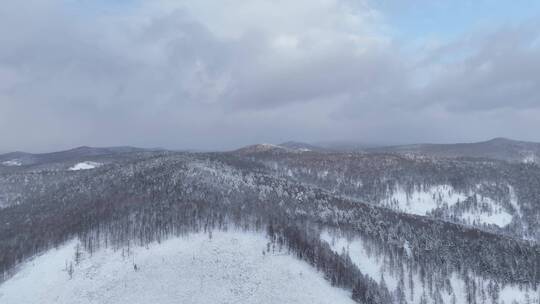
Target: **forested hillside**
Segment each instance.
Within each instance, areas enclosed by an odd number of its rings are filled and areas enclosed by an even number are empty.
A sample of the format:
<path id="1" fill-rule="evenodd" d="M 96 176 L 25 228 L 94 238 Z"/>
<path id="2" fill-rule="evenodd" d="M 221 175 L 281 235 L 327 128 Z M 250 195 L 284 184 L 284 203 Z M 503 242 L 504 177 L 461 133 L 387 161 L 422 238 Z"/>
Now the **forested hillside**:
<path id="1" fill-rule="evenodd" d="M 0 264 L 4 280 L 8 280 L 30 257 L 79 238 L 82 248 L 90 255 L 105 248 L 119 249 L 145 245 L 192 233 L 234 229 L 264 232 L 272 249 L 285 250 L 319 270 L 331 284 L 349 291 L 352 299 L 360 303 L 389 303 L 402 300 L 402 293 L 414 291 L 408 284 L 389 286 L 382 277 L 375 277 L 355 261 L 356 257 L 351 253 L 335 247 L 322 236 L 331 230 L 333 235 L 345 235 L 348 240 L 359 239 L 384 260 L 390 274 L 402 273 L 418 279 L 417 285 L 425 286 L 407 301 L 414 303 L 429 301 L 438 304 L 443 289 L 445 299 L 457 298 L 475 304 L 484 295 L 499 304 L 499 290 L 508 287 L 534 298 L 540 278 L 540 248 L 535 243 L 430 217 L 404 213 L 371 202 L 346 191 L 340 192 L 324 183 L 294 177 L 300 170 L 289 164 L 284 176 L 275 155 L 271 156 L 273 165 L 252 156 L 227 153 L 159 153 L 131 157 L 88 170 L 62 172 L 57 170 L 26 170 L 3 172 L 4 182 L 30 175 L 37 182 L 13 183 L 23 188 L 11 190 L 17 194 L 17 203 L 9 203 L 0 213 Z M 395 160 L 386 157 L 378 162 L 371 160 L 363 164 L 385 165 L 389 173 Z M 279 156 L 284 163 L 306 156 L 296 153 Z M 467 284 L 459 290 L 451 280 L 454 276 Z M 313 158 L 328 167 L 326 159 Z M 456 190 L 467 186 L 455 182 Z M 336 164 L 334 173 L 343 168 Z M 307 163 L 316 171 L 317 165 Z M 426 181 L 418 174 L 418 181 Z M 394 275 L 387 274 L 388 281 Z"/>
<path id="2" fill-rule="evenodd" d="M 302 152 L 295 153 L 274 149 L 246 154 L 239 154 L 263 165 L 280 177 L 316 186 L 329 191 L 333 194 L 407 213 L 427 216 L 461 224 L 478 227 L 485 230 L 531 240 L 540 240 L 540 165 L 533 163 L 513 163 L 488 159 L 466 158 L 441 158 L 409 157 L 392 154 L 334 153 Z"/>

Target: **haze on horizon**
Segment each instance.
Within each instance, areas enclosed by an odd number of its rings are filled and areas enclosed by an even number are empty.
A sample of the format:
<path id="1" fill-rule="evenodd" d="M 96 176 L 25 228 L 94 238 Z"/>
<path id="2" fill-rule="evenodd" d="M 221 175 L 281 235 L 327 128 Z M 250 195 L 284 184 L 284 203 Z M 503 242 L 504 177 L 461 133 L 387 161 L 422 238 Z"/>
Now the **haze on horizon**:
<path id="1" fill-rule="evenodd" d="M 540 81 L 540 1 L 517 0 L 507 3 L 483 0 L 436 1 L 360 0 L 235 1 L 135 0 L 4 0 L 0 6 L 0 151 L 52 151 L 84 145 L 162 147 L 174 149 L 229 149 L 260 142 L 278 143 L 290 140 L 309 142 L 332 141 L 350 141 L 359 143 L 472 142 L 498 137 L 540 141 Z"/>

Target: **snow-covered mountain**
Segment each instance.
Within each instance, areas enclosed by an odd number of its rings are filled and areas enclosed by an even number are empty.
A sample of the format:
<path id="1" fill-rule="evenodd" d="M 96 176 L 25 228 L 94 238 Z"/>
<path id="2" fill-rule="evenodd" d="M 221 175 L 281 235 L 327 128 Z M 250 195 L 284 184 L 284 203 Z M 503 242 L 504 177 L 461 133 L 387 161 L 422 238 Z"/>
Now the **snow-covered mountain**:
<path id="1" fill-rule="evenodd" d="M 326 148 L 311 144 L 300 142 L 293 141 L 290 141 L 279 144 L 279 146 L 287 148 L 294 150 L 306 152 L 312 151 L 321 152 L 328 152 L 333 151 Z"/>
<path id="2" fill-rule="evenodd" d="M 505 138 L 494 138 L 494 139 L 482 142 L 470 143 L 446 144 L 423 144 L 407 145 L 384 147 L 367 149 L 366 151 L 371 152 L 397 153 L 404 155 L 414 155 L 419 156 L 455 158 L 460 157 L 485 158 L 495 159 L 516 162 L 521 162 L 528 163 L 540 161 L 540 143 L 513 140 Z"/>
<path id="3" fill-rule="evenodd" d="M 162 304 L 183 303 L 201 304 L 212 303 L 354 303 L 345 290 L 330 286 L 321 274 L 306 263 L 283 251 L 267 250 L 268 241 L 264 234 L 238 231 L 221 232 L 217 231 L 211 234 L 197 233 L 167 240 L 161 243 L 152 243 L 145 247 L 135 246 L 123 250 L 102 249 L 92 253 L 81 252 L 76 241 L 71 241 L 31 260 L 10 280 L 0 286 L 0 302 L 23 304 L 46 303 L 85 304 L 96 303 L 107 304 L 158 303 Z"/>
<path id="4" fill-rule="evenodd" d="M 281 145 L 276 145 L 267 143 L 263 143 L 261 144 L 257 144 L 244 147 L 239 149 L 235 151 L 237 154 L 247 154 L 265 152 L 272 152 L 276 153 L 290 151 L 294 151 L 285 147 L 279 146 Z"/>
<path id="5" fill-rule="evenodd" d="M 399 212 L 437 218 L 500 233 L 509 234 L 522 238 L 540 240 L 539 210 L 540 194 L 538 190 L 540 177 L 540 168 L 535 163 L 517 163 L 486 159 L 420 158 L 384 153 L 355 153 L 345 152 L 301 154 L 283 152 L 279 154 L 263 152 L 242 155 L 261 164 L 281 177 L 325 189 L 335 194 L 379 206 L 383 206 Z"/>
<path id="6" fill-rule="evenodd" d="M 203 153 L 148 151 L 123 151 L 95 156 L 85 153 L 76 157 L 50 158 L 55 161 L 0 168 L 0 240 L 0 303 L 284 303 L 513 303 L 534 303 L 539 300 L 540 266 L 540 167 L 536 164 L 484 159 L 413 157 L 398 154 L 338 152 L 307 150 L 299 146 L 255 145 L 231 152 Z"/>
<path id="7" fill-rule="evenodd" d="M 279 144 L 270 144 L 266 143 L 251 145 L 233 151 L 238 154 L 247 154 L 268 152 L 277 153 L 291 153 L 314 152 L 318 152 L 320 153 L 333 151 L 331 150 L 310 144 L 299 142 L 290 141 Z"/>
<path id="8" fill-rule="evenodd" d="M 526 288 L 518 284 L 505 284 L 501 285 L 496 281 L 466 272 L 454 272 L 447 274 L 447 279 L 441 284 L 430 285 L 426 281 L 426 275 L 410 264 L 400 265 L 393 264 L 389 257 L 374 250 L 369 241 L 358 237 L 349 237 L 326 231 L 320 236 L 327 241 L 335 252 L 346 252 L 351 258 L 354 264 L 365 271 L 366 275 L 383 284 L 393 291 L 397 303 L 519 303 L 535 303 L 540 301 L 540 294 L 537 290 Z M 411 255 L 410 248 L 405 244 L 406 254 Z M 476 286 L 471 289 L 471 285 Z"/>
<path id="9" fill-rule="evenodd" d="M 46 153 L 37 153 L 37 154 L 22 152 L 13 152 L 0 155 L 0 168 L 3 166 L 23 166 L 47 164 L 65 162 L 71 160 L 77 160 L 83 158 L 88 158 L 109 157 L 134 153 L 139 153 L 151 151 L 156 151 L 156 150 L 131 147 L 108 147 L 100 148 L 94 147 L 82 146 L 72 149 L 63 151 Z"/>

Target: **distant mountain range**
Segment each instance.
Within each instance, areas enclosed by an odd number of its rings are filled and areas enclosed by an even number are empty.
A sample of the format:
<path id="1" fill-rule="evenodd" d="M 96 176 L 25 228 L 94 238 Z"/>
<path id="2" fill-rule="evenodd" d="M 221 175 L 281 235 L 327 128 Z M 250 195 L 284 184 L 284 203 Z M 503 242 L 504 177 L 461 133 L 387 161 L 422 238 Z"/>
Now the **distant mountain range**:
<path id="1" fill-rule="evenodd" d="M 505 138 L 495 138 L 487 141 L 468 143 L 436 144 L 429 143 L 387 146 L 373 147 L 344 142 L 336 143 L 314 144 L 294 141 L 290 141 L 279 144 L 256 144 L 240 148 L 235 152 L 245 154 L 270 151 L 274 153 L 291 152 L 298 153 L 307 152 L 330 153 L 350 152 L 359 153 L 378 153 L 393 154 L 405 156 L 439 158 L 485 158 L 512 162 L 533 163 L 540 163 L 540 143 L 514 140 Z M 112 156 L 121 154 L 158 151 L 165 151 L 165 149 L 150 149 L 126 146 L 112 147 L 94 147 L 82 146 L 70 150 L 48 153 L 41 153 L 13 152 L 0 155 L 0 166 L 20 166 L 59 162 L 69 160 L 75 160 L 87 157 L 95 157 Z"/>
<path id="2" fill-rule="evenodd" d="M 125 146 L 113 147 L 94 147 L 83 146 L 72 149 L 63 151 L 47 153 L 39 153 L 13 152 L 0 155 L 0 165 L 9 166 L 18 166 L 37 165 L 47 163 L 63 162 L 70 160 L 77 160 L 86 157 L 97 157 L 130 153 L 151 151 L 155 151 L 158 149 L 148 149 Z"/>
<path id="3" fill-rule="evenodd" d="M 333 150 L 328 149 L 310 144 L 306 143 L 290 141 L 278 145 L 265 143 L 261 144 L 250 145 L 239 149 L 234 152 L 241 154 L 248 154 L 262 152 L 269 152 L 273 153 L 290 152 L 296 153 L 305 152 L 332 152 Z"/>
<path id="4" fill-rule="evenodd" d="M 129 147 L 96 148 L 82 147 L 60 152 L 37 154 L 18 152 L 0 155 L 0 303 L 132 303 L 134 299 L 152 303 L 283 303 L 443 303 L 539 303 L 540 269 L 540 165 L 522 163 L 536 160 L 538 144 L 498 138 L 482 143 L 438 145 L 425 144 L 351 150 L 325 147 L 298 142 L 253 145 L 229 152 L 188 152 L 153 150 Z"/>
<path id="5" fill-rule="evenodd" d="M 329 152 L 333 150 L 324 147 L 312 144 L 305 143 L 292 141 L 291 141 L 280 144 L 279 146 L 295 150 L 306 152 L 310 151 L 323 152 Z"/>
<path id="6" fill-rule="evenodd" d="M 511 140 L 506 138 L 497 138 L 483 142 L 447 144 L 420 144 L 395 146 L 367 149 L 368 152 L 376 152 L 419 155 L 438 158 L 442 157 L 447 158 L 463 157 L 480 158 L 486 158 L 516 162 L 538 162 L 540 159 L 540 143 Z"/>
<path id="7" fill-rule="evenodd" d="M 374 147 L 369 147 L 345 143 L 320 145 L 297 142 L 288 142 L 277 145 L 266 144 L 254 145 L 242 148 L 236 151 L 247 153 L 256 152 L 265 152 L 271 150 L 274 152 L 318 152 L 329 153 L 334 152 L 377 153 L 382 153 L 395 154 L 405 156 L 427 157 L 434 158 L 485 158 L 513 162 L 536 163 L 540 161 L 540 143 L 513 140 L 505 138 L 495 138 L 490 140 L 481 142 L 469 143 L 439 144 L 417 144 Z"/>

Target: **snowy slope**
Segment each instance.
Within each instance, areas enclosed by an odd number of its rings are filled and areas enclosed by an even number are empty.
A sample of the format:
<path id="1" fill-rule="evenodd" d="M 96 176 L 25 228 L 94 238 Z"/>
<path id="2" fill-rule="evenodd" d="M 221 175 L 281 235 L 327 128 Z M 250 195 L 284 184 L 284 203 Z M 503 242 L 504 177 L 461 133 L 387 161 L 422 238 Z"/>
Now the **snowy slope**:
<path id="1" fill-rule="evenodd" d="M 10 160 L 6 161 L 3 161 L 1 164 L 5 166 L 20 166 L 23 164 L 20 161 L 16 160 Z"/>
<path id="2" fill-rule="evenodd" d="M 93 169 L 98 167 L 102 164 L 96 162 L 86 161 L 87 162 L 83 162 L 75 164 L 73 167 L 69 168 L 70 171 L 74 171 L 85 170 Z"/>
<path id="3" fill-rule="evenodd" d="M 239 232 L 214 232 L 211 239 L 207 234 L 194 234 L 184 238 L 176 238 L 144 248 L 132 248 L 129 256 L 121 251 L 101 250 L 90 257 L 85 252 L 79 265 L 73 263 L 76 244 L 72 242 L 56 250 L 52 250 L 25 265 L 19 273 L 0 286 L 0 303 L 5 304 L 63 303 L 76 304 L 98 303 L 102 304 L 147 303 L 165 304 L 174 303 L 322 303 L 353 303 L 348 291 L 331 287 L 322 275 L 305 263 L 285 253 L 262 253 L 268 241 L 262 234 Z M 74 270 L 71 279 L 68 272 L 70 262 Z M 134 270 L 134 262 L 138 270 Z"/>
<path id="4" fill-rule="evenodd" d="M 321 233 L 321 238 L 327 241 L 335 252 L 340 253 L 344 251 L 348 253 L 352 261 L 364 273 L 376 281 L 381 282 L 383 278 L 390 291 L 395 294 L 400 281 L 401 274 L 391 269 L 389 261 L 384 257 L 371 252 L 361 238 L 355 238 L 351 240 L 327 231 Z M 537 303 L 540 299 L 540 291 L 529 290 L 513 285 L 506 285 L 501 287 L 498 300 L 493 302 L 491 299 L 484 301 L 479 287 L 475 296 L 479 304 L 480 303 L 508 304 L 513 303 L 523 304 L 528 303 Z M 429 303 L 437 303 L 435 294 L 429 291 L 427 284 L 422 284 L 420 274 L 416 272 L 410 273 L 411 271 L 407 265 L 403 265 L 404 272 L 403 277 L 404 278 L 402 287 L 408 303 L 422 303 L 422 296 Z M 467 303 L 466 298 L 466 289 L 464 280 L 456 273 L 452 273 L 450 281 L 452 292 L 442 290 L 440 294 L 443 304 L 449 304 L 453 303 L 455 297 L 456 303 Z M 478 286 L 484 286 L 485 289 L 490 280 L 474 276 Z M 410 255 L 410 249 L 405 243 L 406 252 Z"/>
<path id="5" fill-rule="evenodd" d="M 382 202 L 384 205 L 392 207 L 400 211 L 412 214 L 421 215 L 425 215 L 431 211 L 444 205 L 451 206 L 461 201 L 464 201 L 467 197 L 465 194 L 455 191 L 453 186 L 443 184 L 424 188 L 417 188 L 410 192 L 407 192 L 402 186 L 397 186 L 396 188 L 386 200 Z"/>
<path id="6" fill-rule="evenodd" d="M 461 215 L 461 219 L 466 223 L 472 225 L 487 224 L 496 225 L 500 227 L 506 226 L 512 222 L 513 216 L 495 203 L 490 199 L 486 198 L 483 200 L 488 200 L 492 206 L 495 206 L 495 209 L 491 212 L 473 211 L 467 211 Z"/>
<path id="7" fill-rule="evenodd" d="M 454 210 L 454 214 L 464 223 L 470 225 L 495 225 L 500 227 L 504 227 L 510 224 L 515 217 L 521 217 L 521 212 L 513 186 L 508 185 L 509 197 L 508 202 L 509 206 L 500 200 L 496 200 L 484 195 L 480 195 L 474 191 L 481 191 L 485 185 L 480 184 L 476 185 L 475 189 L 465 193 L 458 191 L 448 184 L 440 184 L 429 186 L 417 186 L 413 189 L 407 191 L 404 186 L 398 185 L 387 193 L 386 197 L 380 202 L 382 205 L 401 212 L 418 215 L 428 215 L 433 211 L 439 208 L 448 209 L 468 199 L 472 199 L 476 202 L 477 208 L 469 207 L 465 210 L 458 212 Z M 514 215 L 508 211 L 513 209 Z"/>

